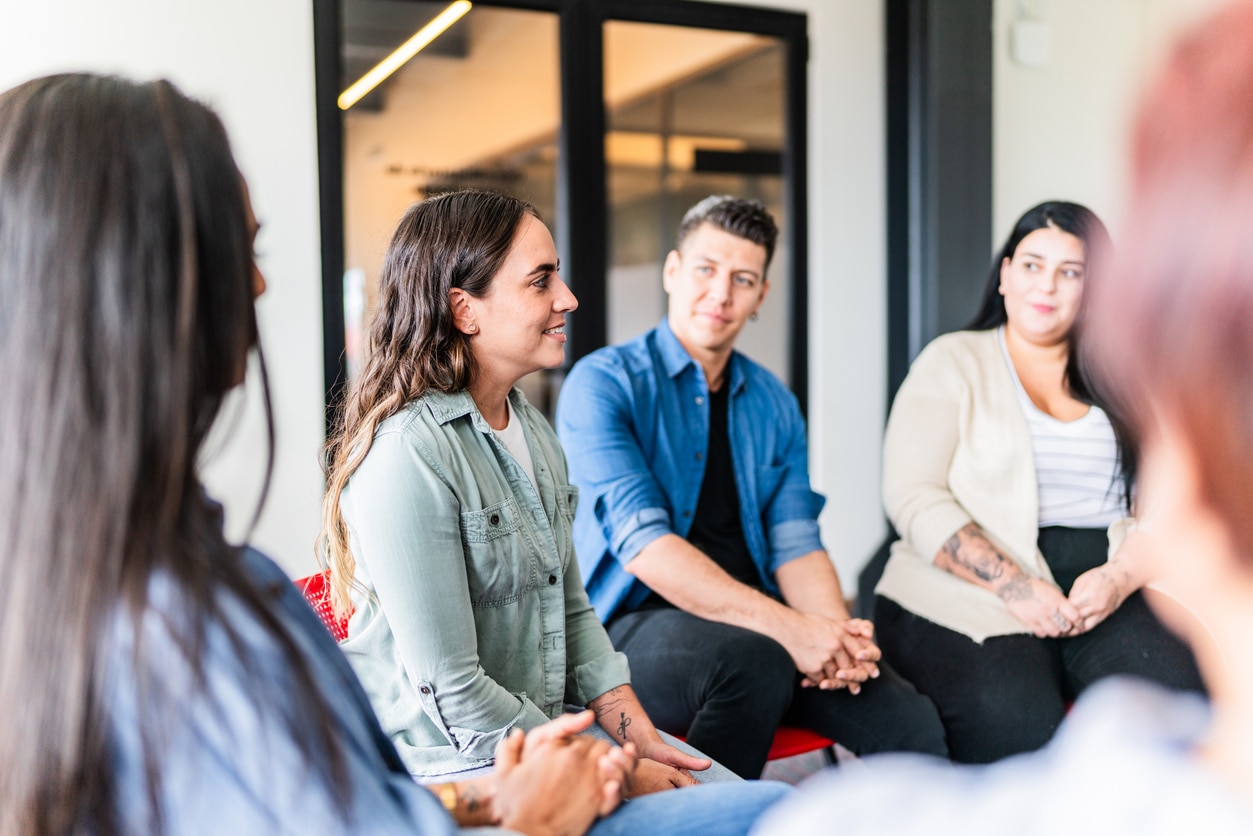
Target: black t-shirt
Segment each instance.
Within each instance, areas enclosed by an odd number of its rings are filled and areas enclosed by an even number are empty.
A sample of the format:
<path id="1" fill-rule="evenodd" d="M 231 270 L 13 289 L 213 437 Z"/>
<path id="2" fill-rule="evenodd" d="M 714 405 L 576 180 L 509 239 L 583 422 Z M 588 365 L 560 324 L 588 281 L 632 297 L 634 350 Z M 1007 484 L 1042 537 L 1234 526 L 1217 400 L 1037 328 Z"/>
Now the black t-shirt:
<path id="1" fill-rule="evenodd" d="M 740 515 L 740 506 L 729 437 L 728 402 L 730 385 L 723 385 L 719 391 L 710 393 L 710 427 L 705 471 L 691 527 L 686 538 L 692 545 L 701 550 L 733 578 L 756 589 L 763 589 L 763 585 L 744 536 Z M 640 609 L 671 605 L 654 592 L 641 604 Z"/>

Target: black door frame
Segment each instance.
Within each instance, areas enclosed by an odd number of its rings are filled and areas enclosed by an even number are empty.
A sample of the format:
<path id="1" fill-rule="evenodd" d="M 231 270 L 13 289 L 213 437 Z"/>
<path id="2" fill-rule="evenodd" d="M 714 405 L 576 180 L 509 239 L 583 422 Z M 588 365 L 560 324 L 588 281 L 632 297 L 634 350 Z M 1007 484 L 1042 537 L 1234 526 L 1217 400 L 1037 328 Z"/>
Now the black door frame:
<path id="1" fill-rule="evenodd" d="M 992 77 L 993 65 L 992 0 L 887 0 L 885 11 L 887 178 L 888 407 L 918 352 L 939 333 L 963 326 L 974 313 L 974 303 L 985 280 L 992 250 Z"/>
<path id="2" fill-rule="evenodd" d="M 788 224 L 781 232 L 791 256 L 788 356 L 790 385 L 805 412 L 808 392 L 807 68 L 808 56 L 807 17 L 803 14 L 756 7 L 681 0 L 481 0 L 481 4 L 558 13 L 561 74 L 561 117 L 557 193 L 559 252 L 566 273 L 578 277 L 579 313 L 571 322 L 569 363 L 605 345 L 607 332 L 605 304 L 608 243 L 606 171 L 604 155 L 605 112 L 603 102 L 603 23 L 618 20 L 747 32 L 780 38 L 786 49 L 786 144 L 783 156 Z M 339 92 L 340 0 L 313 0 L 316 115 L 317 120 L 321 238 L 324 363 L 327 429 L 333 428 L 346 387 L 342 276 L 344 267 L 343 212 L 343 140 L 341 115 L 335 100 Z"/>

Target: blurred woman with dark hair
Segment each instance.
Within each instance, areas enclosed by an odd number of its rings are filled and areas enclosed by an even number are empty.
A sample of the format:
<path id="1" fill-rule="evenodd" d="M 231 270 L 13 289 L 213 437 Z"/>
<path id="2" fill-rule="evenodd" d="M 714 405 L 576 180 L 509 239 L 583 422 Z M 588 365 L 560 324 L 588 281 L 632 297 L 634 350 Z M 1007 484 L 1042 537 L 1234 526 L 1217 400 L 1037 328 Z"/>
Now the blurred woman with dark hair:
<path id="1" fill-rule="evenodd" d="M 249 352 L 255 352 L 270 411 L 252 301 L 266 287 L 251 254 L 258 227 L 220 119 L 167 82 L 139 83 L 76 73 L 35 79 L 0 95 L 0 372 L 9 390 L 0 402 L 0 701 L 0 834 L 189 832 L 450 833 L 456 826 L 432 793 L 412 782 L 380 728 L 350 667 L 293 585 L 268 558 L 225 541 L 220 508 L 204 497 L 196 462 L 225 395 L 243 380 Z M 573 736 L 591 714 L 501 741 L 489 804 L 458 804 L 458 785 L 440 789 L 444 805 L 471 823 L 500 823 L 527 834 L 583 833 L 597 815 L 615 807 L 628 761 L 604 743 Z"/>
<path id="2" fill-rule="evenodd" d="M 801 833 L 840 812 L 842 834 L 959 832 L 969 834 L 1086 832 L 1108 834 L 1247 833 L 1253 816 L 1253 487 L 1253 241 L 1247 229 L 1253 203 L 1253 4 L 1243 0 L 1226 8 L 1182 41 L 1140 106 L 1133 133 L 1131 194 L 1123 248 L 1111 274 L 1093 291 L 1085 334 L 1095 353 L 1097 374 L 1140 444 L 1139 503 L 1146 506 L 1145 521 L 1124 546 L 1176 603 L 1160 612 L 1194 650 L 1213 702 L 1129 679 L 1104 683 L 1078 701 L 1053 744 L 1041 753 L 985 769 L 955 770 L 914 761 L 815 783 L 801 801 L 759 828 L 762 834 Z"/>
<path id="3" fill-rule="evenodd" d="M 1138 593 L 1145 580 L 1140 567 L 1117 549 L 1128 526 L 1136 459 L 1128 434 L 1092 379 L 1079 338 L 1089 289 L 1098 286 L 1108 269 L 1109 235 L 1098 217 L 1082 205 L 1054 201 L 1034 206 L 1019 219 L 993 264 L 978 314 L 967 330 L 939 337 L 920 354 L 895 398 L 884 442 L 884 498 L 888 514 L 900 535 L 877 589 L 876 621 L 885 655 L 939 708 L 954 761 L 987 762 L 1042 746 L 1052 736 L 1070 701 L 1097 679 L 1116 673 L 1140 674 L 1184 690 L 1202 688 L 1190 652 L 1155 619 Z"/>

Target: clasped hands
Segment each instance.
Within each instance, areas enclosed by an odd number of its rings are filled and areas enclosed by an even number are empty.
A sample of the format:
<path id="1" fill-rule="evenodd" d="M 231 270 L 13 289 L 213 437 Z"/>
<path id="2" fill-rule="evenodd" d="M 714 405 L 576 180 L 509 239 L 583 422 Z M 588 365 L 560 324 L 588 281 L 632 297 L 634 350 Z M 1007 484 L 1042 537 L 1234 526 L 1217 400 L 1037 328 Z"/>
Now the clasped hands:
<path id="1" fill-rule="evenodd" d="M 530 836 L 562 836 L 584 833 L 597 818 L 611 813 L 624 798 L 697 783 L 690 771 L 708 769 L 710 761 L 687 754 L 663 742 L 656 734 L 638 745 L 629 741 L 618 747 L 604 740 L 580 734 L 594 723 L 594 713 L 590 710 L 557 718 L 526 733 L 516 728 L 497 748 L 495 769 L 492 775 L 492 819 L 495 823 Z"/>
<path id="2" fill-rule="evenodd" d="M 594 716 L 591 711 L 568 714 L 525 733 L 517 728 L 497 747 L 495 769 L 491 776 L 494 785 L 491 802 L 493 822 L 529 836 L 567 836 L 584 833 L 596 819 L 613 811 L 620 803 L 632 779 L 637 760 L 634 745 L 615 746 L 606 741 L 579 734 L 592 724 Z"/>
<path id="3" fill-rule="evenodd" d="M 823 690 L 846 688 L 853 694 L 859 694 L 863 682 L 879 676 L 878 662 L 882 653 L 873 640 L 874 628 L 870 621 L 857 618 L 832 618 L 817 614 L 794 611 L 797 621 L 792 631 L 792 640 L 784 642 L 797 668 L 804 676 L 801 683 L 802 687 L 816 687 Z"/>
<path id="4" fill-rule="evenodd" d="M 1036 637 L 1051 637 L 1055 638 L 1076 636 L 1092 629 L 1121 605 L 1131 591 L 1126 573 L 1107 563 L 1089 570 L 1077 577 L 1067 597 L 1054 583 L 1022 573 L 1015 575 L 997 587 L 996 591 L 1014 616 L 1024 623 Z"/>

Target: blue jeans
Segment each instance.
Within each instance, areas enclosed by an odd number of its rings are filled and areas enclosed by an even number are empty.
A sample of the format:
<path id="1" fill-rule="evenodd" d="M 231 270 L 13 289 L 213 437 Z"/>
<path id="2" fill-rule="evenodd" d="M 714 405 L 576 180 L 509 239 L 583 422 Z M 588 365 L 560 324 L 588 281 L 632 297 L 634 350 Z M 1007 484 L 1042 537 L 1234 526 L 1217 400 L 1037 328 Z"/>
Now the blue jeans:
<path id="1" fill-rule="evenodd" d="M 626 801 L 611 815 L 597 822 L 589 831 L 589 836 L 638 836 L 642 834 L 667 834 L 671 836 L 737 836 L 748 833 L 755 821 L 767 808 L 789 796 L 794 791 L 790 785 L 771 781 L 735 781 L 717 782 L 651 794 Z"/>
<path id="2" fill-rule="evenodd" d="M 792 792 L 791 785 L 769 781 L 744 781 L 716 761 L 708 770 L 692 773 L 701 783 L 697 786 L 649 794 L 625 801 L 609 816 L 596 822 L 588 832 L 590 836 L 630 836 L 652 834 L 660 836 L 739 836 L 747 833 L 755 821 L 766 809 Z M 423 783 L 465 779 L 490 773 L 495 766 L 488 765 L 445 776 L 421 778 Z M 702 757 L 706 755 L 663 731 L 660 736 L 668 743 L 688 753 Z M 599 725 L 593 724 L 584 734 L 616 743 Z M 487 828 L 484 833 L 499 832 Z"/>

